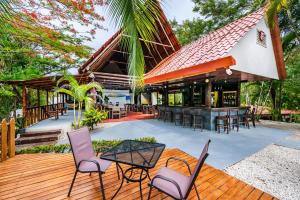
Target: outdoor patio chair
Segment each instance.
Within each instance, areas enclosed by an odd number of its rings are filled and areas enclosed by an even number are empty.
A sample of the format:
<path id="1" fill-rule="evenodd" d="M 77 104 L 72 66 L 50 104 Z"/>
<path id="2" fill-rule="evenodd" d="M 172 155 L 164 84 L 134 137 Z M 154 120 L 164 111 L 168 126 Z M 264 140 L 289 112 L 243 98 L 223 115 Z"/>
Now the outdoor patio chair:
<path id="1" fill-rule="evenodd" d="M 165 121 L 169 122 L 172 122 L 173 120 L 173 113 L 170 107 L 166 107 L 165 110 L 165 114 L 164 121 L 167 122 Z"/>
<path id="2" fill-rule="evenodd" d="M 150 199 L 151 195 L 152 189 L 155 188 L 160 191 L 177 200 L 186 200 L 194 186 L 198 199 L 200 200 L 200 196 L 198 192 L 196 187 L 195 182 L 200 171 L 205 161 L 208 156 L 208 150 L 210 141 L 209 139 L 204 147 L 200 156 L 197 163 L 192 173 L 190 166 L 187 161 L 179 158 L 174 157 L 170 157 L 166 162 L 166 166 L 160 169 L 157 174 L 151 181 L 150 185 L 150 190 L 148 196 L 148 200 Z M 180 161 L 187 166 L 190 176 L 186 176 L 172 169 L 168 168 L 168 164 L 170 160 Z"/>
<path id="3" fill-rule="evenodd" d="M 239 109 L 229 109 L 229 119 L 230 127 L 228 128 L 232 128 L 234 131 L 235 126 L 237 128 L 237 132 L 239 131 L 240 119 L 239 113 Z"/>
<path id="4" fill-rule="evenodd" d="M 183 127 L 187 127 L 186 126 L 190 127 L 191 125 L 191 123 L 192 117 L 190 108 L 184 108 L 183 111 Z"/>
<path id="5" fill-rule="evenodd" d="M 221 111 L 219 110 L 218 112 L 218 116 L 215 117 L 215 130 L 219 133 L 220 133 L 220 129 L 223 128 L 225 133 L 225 130 L 227 134 L 229 133 L 230 125 L 229 114 L 229 110 L 224 111 L 226 112 L 225 115 L 221 115 Z"/>
<path id="6" fill-rule="evenodd" d="M 158 109 L 158 119 L 160 120 L 164 120 L 165 112 L 165 107 L 159 106 Z"/>
<path id="7" fill-rule="evenodd" d="M 127 112 L 125 108 L 120 108 L 120 117 L 123 117 L 121 118 L 126 117 L 127 117 Z"/>
<path id="8" fill-rule="evenodd" d="M 239 124 L 244 126 L 248 128 L 248 129 L 250 128 L 249 123 L 249 118 L 251 114 L 251 107 L 247 107 L 242 115 L 241 113 L 239 119 Z"/>
<path id="9" fill-rule="evenodd" d="M 174 117 L 175 125 L 176 127 L 177 124 L 182 125 L 183 119 L 183 117 L 182 108 L 175 108 L 175 113 Z"/>
<path id="10" fill-rule="evenodd" d="M 91 176 L 91 173 L 99 173 L 100 187 L 102 194 L 103 199 L 105 199 L 105 195 L 102 177 L 102 174 L 104 174 L 106 170 L 110 167 L 111 163 L 110 161 L 106 161 L 101 159 L 97 157 L 93 149 L 89 131 L 88 132 L 88 128 L 84 127 L 85 128 L 78 129 L 67 133 L 70 143 L 72 152 L 76 167 L 76 169 L 70 188 L 68 193 L 68 197 L 70 196 L 76 177 L 78 172 L 85 173 L 89 173 Z"/>
<path id="11" fill-rule="evenodd" d="M 112 119 L 119 118 L 117 119 L 121 118 L 121 112 L 119 107 L 113 107 L 112 110 Z"/>
<path id="12" fill-rule="evenodd" d="M 201 109 L 193 109 L 191 112 L 191 113 L 193 117 L 192 126 L 195 132 L 196 128 L 200 128 L 201 131 L 203 131 L 204 123 L 203 114 L 201 113 Z"/>

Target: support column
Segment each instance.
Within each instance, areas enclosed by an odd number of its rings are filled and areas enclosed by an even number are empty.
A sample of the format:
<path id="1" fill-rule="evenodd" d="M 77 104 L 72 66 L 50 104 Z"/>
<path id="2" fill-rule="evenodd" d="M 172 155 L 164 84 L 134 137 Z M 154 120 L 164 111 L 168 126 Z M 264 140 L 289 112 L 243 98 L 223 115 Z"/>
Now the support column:
<path id="1" fill-rule="evenodd" d="M 27 110 L 27 102 L 26 95 L 27 91 L 25 90 L 27 90 L 25 85 L 23 85 L 22 96 L 22 109 L 24 121 L 24 129 L 27 125 L 27 112 L 26 114 Z"/>
<path id="2" fill-rule="evenodd" d="M 41 113 L 40 100 L 40 91 L 41 90 L 37 89 L 37 94 L 38 100 L 37 98 L 38 104 L 38 121 L 42 120 L 41 119 Z"/>
<path id="3" fill-rule="evenodd" d="M 207 84 L 206 82 L 205 89 L 205 106 L 209 108 L 211 108 L 211 98 L 212 84 L 210 80 Z"/>
<path id="4" fill-rule="evenodd" d="M 237 105 L 235 106 L 240 107 L 240 93 L 241 83 L 239 80 L 237 88 L 237 96 L 236 99 L 237 97 L 236 102 Z"/>

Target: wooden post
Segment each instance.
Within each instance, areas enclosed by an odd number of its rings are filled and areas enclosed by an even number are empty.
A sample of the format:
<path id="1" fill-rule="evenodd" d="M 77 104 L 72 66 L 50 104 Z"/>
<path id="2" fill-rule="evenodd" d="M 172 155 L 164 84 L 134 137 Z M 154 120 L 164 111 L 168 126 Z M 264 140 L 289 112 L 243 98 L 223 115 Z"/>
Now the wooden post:
<path id="1" fill-rule="evenodd" d="M 4 118 L 2 121 L 1 128 L 2 133 L 1 134 L 1 161 L 5 161 L 7 158 L 7 122 Z"/>
<path id="2" fill-rule="evenodd" d="M 12 117 L 10 121 L 9 132 L 9 143 L 8 141 L 9 149 L 9 157 L 11 158 L 15 156 L 15 119 L 13 118 Z"/>
<path id="3" fill-rule="evenodd" d="M 211 98 L 212 84 L 210 80 L 205 86 L 205 106 L 209 108 L 211 108 Z"/>
<path id="4" fill-rule="evenodd" d="M 237 91 L 237 95 L 236 99 L 237 97 L 236 101 L 237 105 L 235 106 L 240 107 L 240 93 L 241 83 L 239 80 L 238 85 Z"/>
<path id="5" fill-rule="evenodd" d="M 24 121 L 24 128 L 27 127 L 27 102 L 26 95 L 27 91 L 25 90 L 27 90 L 25 85 L 23 85 L 22 96 L 22 109 Z"/>
<path id="6" fill-rule="evenodd" d="M 46 104 L 48 108 L 49 95 L 48 91 L 48 89 L 46 92 Z"/>
<path id="7" fill-rule="evenodd" d="M 40 91 L 38 88 L 37 92 L 38 100 L 37 99 L 38 103 L 38 115 L 37 120 L 40 121 L 41 119 L 41 114 L 40 101 Z"/>

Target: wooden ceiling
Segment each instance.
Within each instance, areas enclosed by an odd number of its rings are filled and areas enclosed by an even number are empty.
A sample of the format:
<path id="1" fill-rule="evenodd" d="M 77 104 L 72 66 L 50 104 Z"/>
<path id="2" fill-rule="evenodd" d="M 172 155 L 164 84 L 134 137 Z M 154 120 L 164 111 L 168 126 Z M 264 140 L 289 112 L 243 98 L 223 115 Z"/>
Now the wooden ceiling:
<path id="1" fill-rule="evenodd" d="M 121 47 L 120 42 L 122 37 L 131 37 L 123 34 L 122 31 L 118 31 L 97 51 L 93 54 L 90 58 L 79 70 L 80 73 L 95 72 L 104 72 L 104 68 L 110 68 L 110 64 L 114 63 L 114 68 L 118 67 L 118 72 L 114 71 L 109 71 L 109 69 L 105 69 L 105 73 L 114 73 L 126 75 L 128 74 L 128 59 L 129 53 Z M 172 29 L 167 19 L 162 10 L 161 11 L 161 17 L 157 21 L 157 31 L 158 35 L 155 37 L 154 41 L 147 41 L 140 39 L 142 46 L 144 54 L 145 62 L 145 71 L 147 72 L 154 68 L 157 64 L 170 55 L 180 49 L 180 45 L 176 37 L 172 31 Z M 151 44 L 151 48 L 150 50 L 146 47 L 146 43 Z"/>

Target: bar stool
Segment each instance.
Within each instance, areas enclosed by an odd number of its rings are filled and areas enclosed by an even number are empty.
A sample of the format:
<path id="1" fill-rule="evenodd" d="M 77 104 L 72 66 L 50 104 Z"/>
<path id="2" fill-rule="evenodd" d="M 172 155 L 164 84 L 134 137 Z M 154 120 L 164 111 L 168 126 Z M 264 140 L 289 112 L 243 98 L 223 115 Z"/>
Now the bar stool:
<path id="1" fill-rule="evenodd" d="M 165 107 L 159 106 L 158 109 L 158 120 L 164 120 L 165 116 L 164 118 L 165 112 Z"/>
<path id="2" fill-rule="evenodd" d="M 192 116 L 191 118 L 190 108 L 187 108 L 183 109 L 183 127 L 187 127 L 185 126 L 191 127 L 191 120 Z"/>
<path id="3" fill-rule="evenodd" d="M 215 121 L 215 130 L 219 132 L 217 133 L 220 133 L 220 129 L 223 128 L 225 133 L 225 129 L 228 135 L 230 127 L 229 116 L 229 110 L 226 110 L 226 114 L 225 115 L 221 115 L 219 109 L 218 114 L 218 116 L 216 116 Z"/>
<path id="4" fill-rule="evenodd" d="M 192 113 L 191 111 L 193 118 L 192 127 L 194 128 L 194 132 L 196 128 L 200 128 L 201 132 L 203 131 L 204 121 L 202 113 L 201 115 L 201 110 L 199 109 L 194 109 L 193 111 L 192 109 Z"/>
<path id="5" fill-rule="evenodd" d="M 182 125 L 183 121 L 183 117 L 182 108 L 175 108 L 175 114 L 174 115 L 175 127 L 177 124 Z"/>
<path id="6" fill-rule="evenodd" d="M 243 127 L 247 127 L 248 129 L 250 128 L 249 123 L 249 118 L 251 110 L 250 111 L 251 107 L 247 107 L 242 115 L 241 113 L 239 119 L 239 124 L 245 126 Z"/>
<path id="7" fill-rule="evenodd" d="M 229 109 L 229 124 L 231 129 L 232 127 L 233 131 L 236 126 L 237 129 L 237 133 L 239 130 L 240 121 L 239 116 L 239 109 Z"/>
<path id="8" fill-rule="evenodd" d="M 170 107 L 166 107 L 165 111 L 165 115 L 164 119 L 165 123 L 166 121 L 171 122 L 173 121 L 173 115 L 172 111 Z"/>

